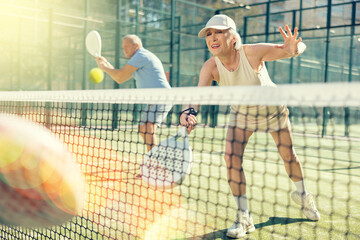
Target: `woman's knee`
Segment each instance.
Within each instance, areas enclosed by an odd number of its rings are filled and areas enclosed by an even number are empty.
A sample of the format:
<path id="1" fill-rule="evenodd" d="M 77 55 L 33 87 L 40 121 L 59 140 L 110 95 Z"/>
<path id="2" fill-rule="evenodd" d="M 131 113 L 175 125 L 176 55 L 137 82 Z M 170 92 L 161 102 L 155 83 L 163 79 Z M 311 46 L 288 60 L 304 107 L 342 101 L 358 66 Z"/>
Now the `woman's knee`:
<path id="1" fill-rule="evenodd" d="M 228 168 L 228 170 L 238 170 L 242 169 L 242 157 L 238 156 L 236 156 L 233 154 L 228 154 L 226 153 L 224 157 L 226 164 Z"/>
<path id="2" fill-rule="evenodd" d="M 291 164 L 292 163 L 299 163 L 299 160 L 295 152 L 294 151 L 290 151 L 292 152 L 284 153 L 280 154 L 284 162 L 287 163 Z"/>

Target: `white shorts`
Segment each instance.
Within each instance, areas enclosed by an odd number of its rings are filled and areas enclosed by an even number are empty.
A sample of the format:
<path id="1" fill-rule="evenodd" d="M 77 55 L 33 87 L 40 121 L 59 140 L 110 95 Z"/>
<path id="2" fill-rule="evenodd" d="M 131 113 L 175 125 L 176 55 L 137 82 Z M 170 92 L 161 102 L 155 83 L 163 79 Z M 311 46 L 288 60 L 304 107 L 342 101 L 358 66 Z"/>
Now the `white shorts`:
<path id="1" fill-rule="evenodd" d="M 236 127 L 247 130 L 252 131 L 269 132 L 273 132 L 278 131 L 286 127 L 290 124 L 288 117 L 289 115 L 289 111 L 286 106 L 232 106 L 230 116 L 229 122 L 229 126 Z"/>

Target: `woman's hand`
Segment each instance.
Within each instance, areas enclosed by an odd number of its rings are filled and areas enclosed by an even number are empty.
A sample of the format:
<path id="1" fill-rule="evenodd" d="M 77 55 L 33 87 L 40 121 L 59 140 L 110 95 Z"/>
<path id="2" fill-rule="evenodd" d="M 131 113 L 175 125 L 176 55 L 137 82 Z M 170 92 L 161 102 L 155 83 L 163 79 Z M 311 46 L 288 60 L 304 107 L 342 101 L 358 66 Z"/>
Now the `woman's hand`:
<path id="1" fill-rule="evenodd" d="M 292 34 L 292 32 L 288 25 L 286 25 L 285 28 L 286 32 L 281 28 L 283 27 L 279 27 L 279 30 L 284 39 L 284 44 L 282 45 L 278 45 L 277 47 L 282 49 L 287 52 L 290 56 L 294 57 L 300 54 L 298 51 L 298 43 L 302 41 L 302 39 L 300 36 L 298 39 L 298 30 L 296 26 L 294 29 L 294 34 Z"/>
<path id="2" fill-rule="evenodd" d="M 189 112 L 183 112 L 180 117 L 180 124 L 183 126 L 187 127 L 188 134 L 194 129 L 197 122 L 196 116 L 193 115 L 188 113 Z"/>

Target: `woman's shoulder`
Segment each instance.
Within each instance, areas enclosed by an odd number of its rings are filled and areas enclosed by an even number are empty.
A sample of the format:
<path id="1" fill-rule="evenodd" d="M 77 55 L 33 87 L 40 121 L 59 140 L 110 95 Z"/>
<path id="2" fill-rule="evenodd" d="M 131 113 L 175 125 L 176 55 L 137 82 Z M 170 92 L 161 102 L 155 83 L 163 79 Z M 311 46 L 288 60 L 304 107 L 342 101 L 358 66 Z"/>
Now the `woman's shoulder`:
<path id="1" fill-rule="evenodd" d="M 259 55 L 259 51 L 258 44 L 244 44 L 243 47 L 243 52 L 246 58 L 250 61 L 252 61 L 253 58 L 257 59 Z"/>
<path id="2" fill-rule="evenodd" d="M 218 81 L 219 77 L 218 78 L 219 73 L 216 64 L 215 57 L 213 56 L 204 63 L 201 70 L 200 74 L 202 77 L 202 79 L 206 79 L 207 82 L 211 80 L 213 80 Z"/>
<path id="3" fill-rule="evenodd" d="M 204 67 L 207 68 L 214 68 L 212 67 L 216 66 L 215 56 L 212 56 L 211 58 L 204 62 L 206 63 L 203 64 L 203 69 Z"/>
<path id="4" fill-rule="evenodd" d="M 256 46 L 256 44 L 244 44 L 242 47 L 242 48 L 245 53 L 249 53 L 255 50 Z"/>

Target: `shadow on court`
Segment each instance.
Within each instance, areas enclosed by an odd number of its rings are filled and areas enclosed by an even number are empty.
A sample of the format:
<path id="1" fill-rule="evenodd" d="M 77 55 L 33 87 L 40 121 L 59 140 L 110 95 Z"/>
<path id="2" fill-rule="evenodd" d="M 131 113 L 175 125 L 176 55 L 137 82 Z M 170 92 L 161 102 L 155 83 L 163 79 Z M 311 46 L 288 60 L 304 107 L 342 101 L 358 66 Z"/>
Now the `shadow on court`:
<path id="1" fill-rule="evenodd" d="M 293 223 L 304 222 L 312 222 L 314 221 L 304 218 L 296 218 L 278 217 L 270 217 L 268 221 L 267 222 L 255 224 L 256 229 L 257 229 L 269 226 L 281 224 L 279 225 L 285 225 Z"/>
<path id="2" fill-rule="evenodd" d="M 301 222 L 311 222 L 313 221 L 305 218 L 297 218 L 277 217 L 270 217 L 266 222 L 255 224 L 256 230 L 257 230 L 264 227 L 275 225 L 284 225 Z M 185 239 L 188 240 L 212 240 L 216 239 L 217 240 L 222 239 L 226 240 L 229 239 L 233 239 L 226 236 L 227 229 L 223 229 L 217 231 L 208 233 L 204 235 L 196 236 L 189 238 Z M 175 240 L 181 240 L 179 239 L 172 239 Z M 251 236 L 250 234 L 249 237 Z"/>

